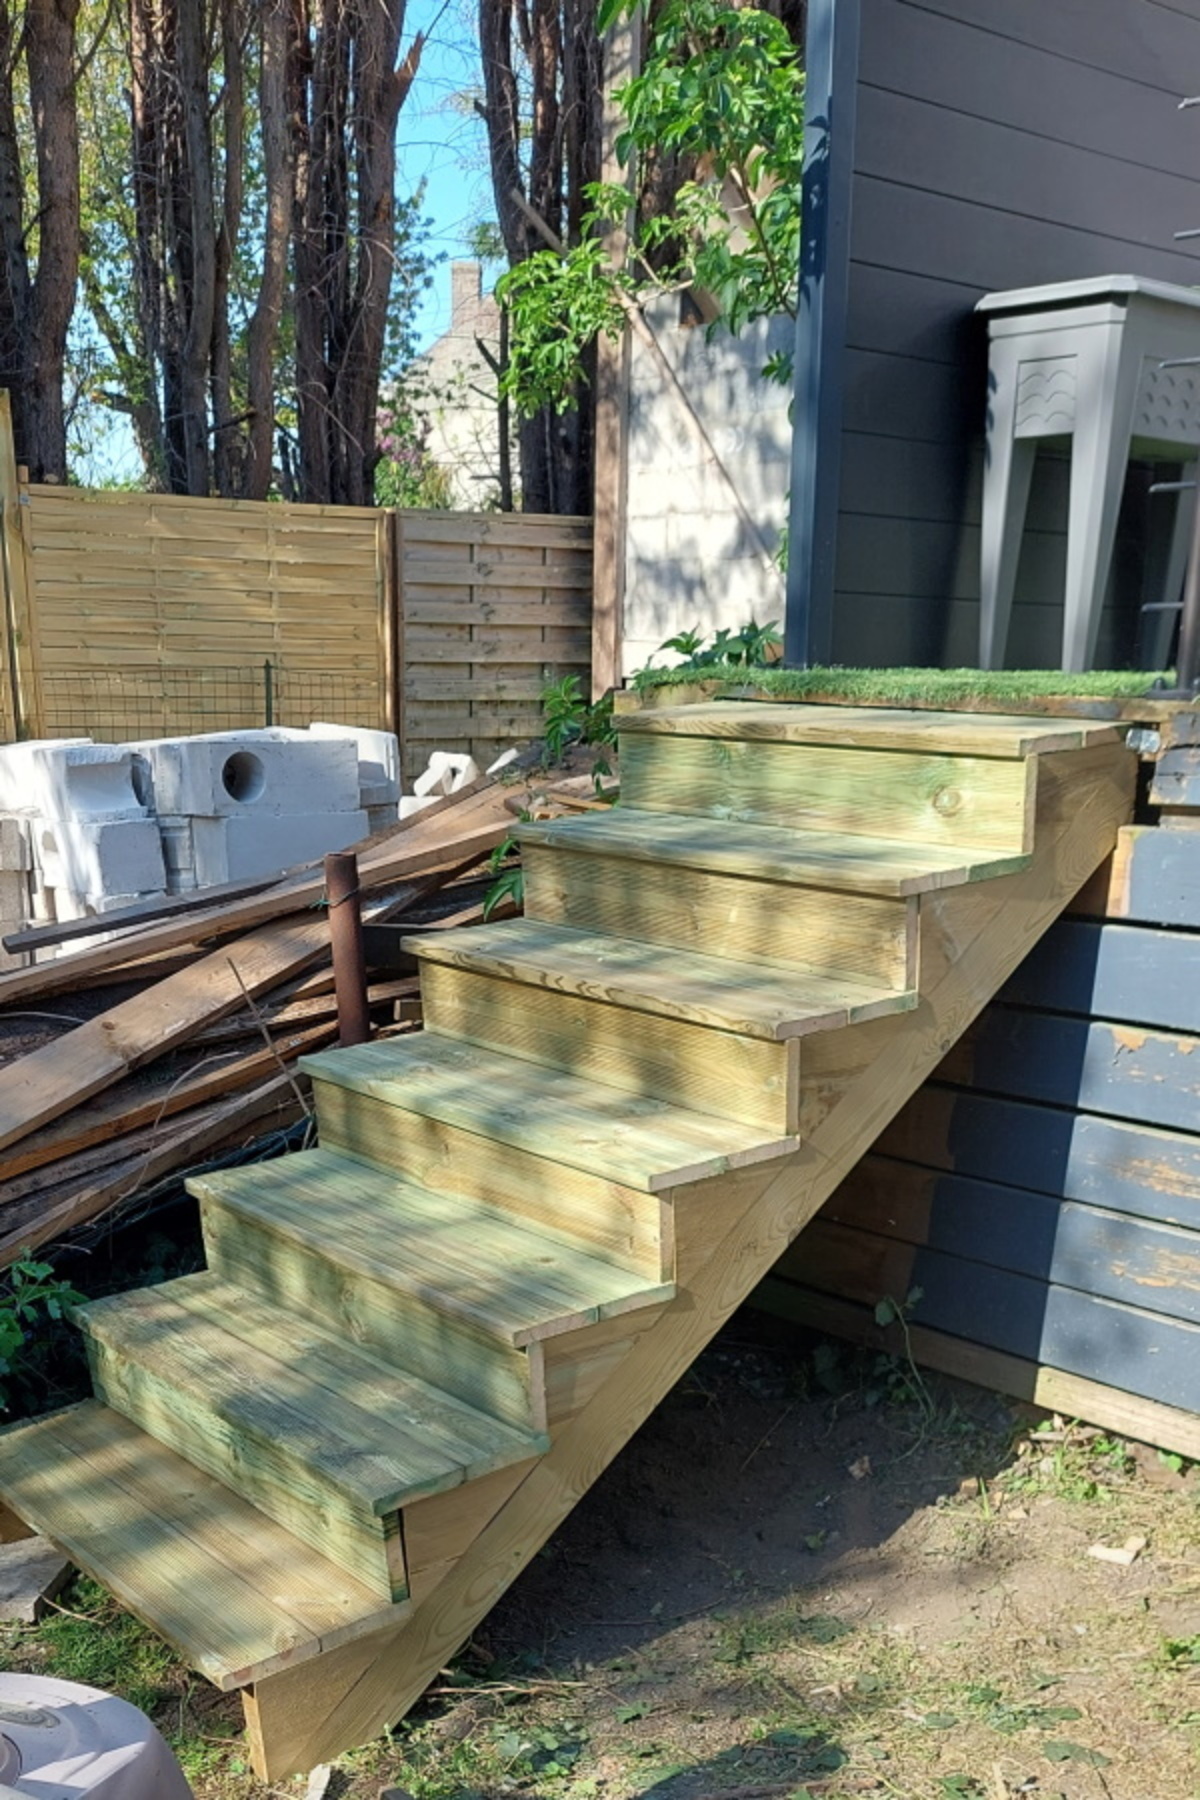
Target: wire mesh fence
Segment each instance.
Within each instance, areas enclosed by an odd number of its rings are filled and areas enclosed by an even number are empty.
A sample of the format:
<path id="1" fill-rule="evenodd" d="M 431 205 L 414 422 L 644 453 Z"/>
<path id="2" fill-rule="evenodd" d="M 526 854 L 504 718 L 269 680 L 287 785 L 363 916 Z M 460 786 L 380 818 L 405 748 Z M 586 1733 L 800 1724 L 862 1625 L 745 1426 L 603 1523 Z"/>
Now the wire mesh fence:
<path id="1" fill-rule="evenodd" d="M 88 736 L 98 741 L 119 742 L 220 731 L 252 729 L 271 725 L 304 728 L 314 720 L 373 727 L 382 724 L 382 698 L 377 677 L 366 673 L 285 668 L 269 660 L 256 664 L 183 668 L 151 666 L 120 669 L 77 668 L 44 673 L 40 682 L 45 736 Z"/>

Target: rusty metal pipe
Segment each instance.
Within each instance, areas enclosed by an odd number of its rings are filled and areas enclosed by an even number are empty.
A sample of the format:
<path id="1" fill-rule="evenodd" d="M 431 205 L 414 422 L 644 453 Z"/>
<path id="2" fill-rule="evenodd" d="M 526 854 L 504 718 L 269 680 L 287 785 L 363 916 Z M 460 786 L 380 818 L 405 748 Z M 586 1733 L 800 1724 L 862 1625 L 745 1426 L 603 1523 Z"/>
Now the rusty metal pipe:
<path id="1" fill-rule="evenodd" d="M 368 1042 L 370 1030 L 357 857 L 351 852 L 329 853 L 324 860 L 324 867 L 340 1045 L 346 1047 Z"/>

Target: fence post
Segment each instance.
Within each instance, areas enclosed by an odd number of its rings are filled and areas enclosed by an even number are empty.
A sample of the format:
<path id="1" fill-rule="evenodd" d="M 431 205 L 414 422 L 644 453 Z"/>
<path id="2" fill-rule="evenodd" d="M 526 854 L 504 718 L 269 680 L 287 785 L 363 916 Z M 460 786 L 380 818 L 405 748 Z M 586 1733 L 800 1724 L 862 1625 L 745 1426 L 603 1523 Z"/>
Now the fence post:
<path id="1" fill-rule="evenodd" d="M 36 670 L 36 639 L 30 608 L 30 585 L 21 508 L 23 497 L 15 454 L 10 393 L 0 388 L 0 579 L 3 589 L 4 679 L 7 687 L 6 704 L 0 707 L 0 717 L 7 712 L 12 720 L 14 738 L 21 739 L 40 734 L 41 712 Z"/>
<path id="2" fill-rule="evenodd" d="M 405 760 L 405 668 L 404 529 L 400 508 L 388 508 L 386 518 L 386 570 L 384 600 L 384 671 L 383 692 L 385 728 L 394 733 L 399 742 L 402 768 Z"/>
<path id="3" fill-rule="evenodd" d="M 269 658 L 264 661 L 263 670 L 263 689 L 264 723 L 266 728 L 273 727 L 275 720 L 275 699 L 274 672 L 271 660 Z"/>

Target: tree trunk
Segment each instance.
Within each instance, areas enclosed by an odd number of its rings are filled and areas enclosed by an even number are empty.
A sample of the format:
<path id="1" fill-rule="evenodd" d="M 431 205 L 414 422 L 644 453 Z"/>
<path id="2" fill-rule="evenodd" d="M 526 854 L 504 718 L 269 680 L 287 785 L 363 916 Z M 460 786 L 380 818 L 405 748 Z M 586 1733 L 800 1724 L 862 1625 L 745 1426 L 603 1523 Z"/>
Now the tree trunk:
<path id="1" fill-rule="evenodd" d="M 288 0 L 265 0 L 262 9 L 261 71 L 259 96 L 265 195 L 263 261 L 257 300 L 247 333 L 246 368 L 248 421 L 242 493 L 250 499 L 266 499 L 270 487 L 274 434 L 275 404 L 274 352 L 285 297 L 293 180 L 292 147 L 288 113 L 288 62 L 291 13 Z"/>
<path id="2" fill-rule="evenodd" d="M 241 433 L 234 419 L 232 354 L 229 313 L 230 282 L 241 224 L 244 193 L 243 170 L 245 126 L 245 84 L 243 62 L 246 46 L 245 20 L 242 0 L 220 0 L 221 59 L 223 86 L 222 115 L 222 205 L 215 250 L 214 313 L 211 352 L 211 403 L 213 423 L 213 475 L 217 493 L 230 498 L 241 491 Z"/>
<path id="3" fill-rule="evenodd" d="M 29 398 L 25 454 L 33 479 L 66 481 L 67 465 L 63 385 L 67 334 L 74 307 L 79 268 L 80 190 L 78 128 L 75 101 L 75 41 L 78 0 L 29 0 L 26 15 L 26 57 L 37 166 L 38 218 L 38 253 L 25 330 L 29 363 Z"/>

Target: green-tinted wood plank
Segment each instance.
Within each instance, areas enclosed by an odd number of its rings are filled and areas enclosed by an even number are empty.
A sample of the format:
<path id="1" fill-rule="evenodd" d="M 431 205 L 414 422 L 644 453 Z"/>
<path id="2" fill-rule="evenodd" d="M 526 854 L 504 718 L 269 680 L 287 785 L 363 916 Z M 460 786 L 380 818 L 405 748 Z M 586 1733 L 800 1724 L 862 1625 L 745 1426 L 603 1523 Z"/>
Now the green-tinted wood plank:
<path id="1" fill-rule="evenodd" d="M 525 918 L 674 948 L 779 969 L 840 970 L 897 990 L 914 984 L 910 915 L 916 901 L 841 892 L 835 902 L 827 890 L 791 884 L 784 888 L 772 881 L 658 861 L 652 880 L 643 878 L 623 855 L 584 853 L 522 840 Z"/>
<path id="2" fill-rule="evenodd" d="M 426 1030 L 410 1039 L 368 1045 L 303 1059 L 301 1066 L 317 1081 L 335 1082 L 409 1112 L 432 1117 L 575 1168 L 602 1171 L 612 1180 L 653 1193 L 738 1166 L 784 1156 L 797 1146 L 794 1137 L 764 1138 L 761 1130 L 698 1114 L 448 1040 Z"/>
<path id="3" fill-rule="evenodd" d="M 998 853 L 955 843 L 913 843 L 844 832 L 744 822 L 726 817 L 718 826 L 703 816 L 634 809 L 627 792 L 622 804 L 608 812 L 569 819 L 524 823 L 515 828 L 520 844 L 748 878 L 836 892 L 903 897 L 1017 872 L 1028 864 L 1028 854 Z M 830 905 L 827 894 L 820 893 L 821 904 Z"/>
<path id="4" fill-rule="evenodd" d="M 1116 725 L 1034 716 L 927 711 L 909 709 L 728 701 L 666 707 L 620 715 L 621 733 L 656 735 L 688 735 L 726 739 L 961 754 L 1017 760 L 1042 751 L 1073 749 L 1122 740 L 1124 733 Z"/>
<path id="5" fill-rule="evenodd" d="M 1032 806 L 1027 803 L 1037 763 L 883 750 L 845 750 L 824 746 L 634 735 L 621 744 L 621 775 L 623 799 L 635 809 L 845 833 L 1021 854 L 1031 849 Z"/>
<path id="6" fill-rule="evenodd" d="M 383 1605 L 369 1589 L 305 1546 L 239 1497 L 104 1406 L 90 1401 L 0 1434 L 0 1494 L 19 1516 L 45 1534 L 220 1688 L 232 1689 L 404 1616 L 405 1606 Z"/>
<path id="7" fill-rule="evenodd" d="M 910 1009 L 916 998 L 855 977 L 774 969 L 640 943 L 632 939 L 580 933 L 572 928 L 526 919 L 403 940 L 406 948 L 423 960 L 664 1018 L 774 1042 Z M 713 1045 L 708 1054 L 721 1057 L 725 1050 Z M 629 1023 L 631 1035 L 646 1027 Z"/>

